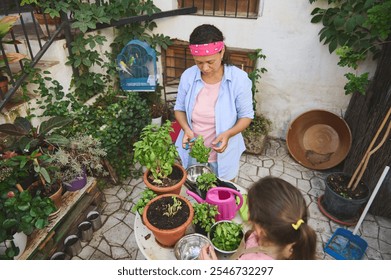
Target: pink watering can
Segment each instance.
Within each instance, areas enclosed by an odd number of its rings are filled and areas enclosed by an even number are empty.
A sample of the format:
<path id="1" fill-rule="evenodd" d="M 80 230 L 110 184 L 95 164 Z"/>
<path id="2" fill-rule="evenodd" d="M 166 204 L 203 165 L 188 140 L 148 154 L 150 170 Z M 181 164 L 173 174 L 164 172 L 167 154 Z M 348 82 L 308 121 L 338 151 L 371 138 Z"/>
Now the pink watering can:
<path id="1" fill-rule="evenodd" d="M 213 187 L 207 191 L 206 199 L 204 200 L 192 191 L 188 190 L 186 192 L 189 196 L 193 197 L 199 204 L 205 202 L 210 204 L 217 205 L 219 214 L 215 217 L 216 221 L 225 220 L 232 220 L 235 216 L 237 212 L 241 207 L 243 203 L 243 198 L 241 194 L 237 191 L 230 188 L 222 187 Z M 238 205 L 236 202 L 235 194 L 241 199 Z"/>

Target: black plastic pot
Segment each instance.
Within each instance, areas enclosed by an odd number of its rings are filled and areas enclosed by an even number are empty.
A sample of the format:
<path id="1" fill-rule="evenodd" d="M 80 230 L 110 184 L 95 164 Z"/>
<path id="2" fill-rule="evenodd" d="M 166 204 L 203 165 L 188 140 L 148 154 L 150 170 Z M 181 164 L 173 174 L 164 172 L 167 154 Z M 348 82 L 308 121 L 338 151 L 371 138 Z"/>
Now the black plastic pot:
<path id="1" fill-rule="evenodd" d="M 356 198 L 345 197 L 340 194 L 335 192 L 331 187 L 330 180 L 337 178 L 343 179 L 343 181 L 348 183 L 352 175 L 340 172 L 329 174 L 326 179 L 326 186 L 323 201 L 323 206 L 326 211 L 331 215 L 338 219 L 343 220 L 349 220 L 353 219 L 358 218 L 362 211 L 365 205 L 369 198 L 370 194 L 369 188 L 362 182 L 357 186 L 356 190 L 363 194 Z"/>

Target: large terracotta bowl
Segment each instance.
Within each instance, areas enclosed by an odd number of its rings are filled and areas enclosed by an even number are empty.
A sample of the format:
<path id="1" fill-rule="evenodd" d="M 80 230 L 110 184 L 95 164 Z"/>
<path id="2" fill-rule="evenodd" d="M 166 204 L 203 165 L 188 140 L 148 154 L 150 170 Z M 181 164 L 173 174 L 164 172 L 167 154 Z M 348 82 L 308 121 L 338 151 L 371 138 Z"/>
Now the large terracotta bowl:
<path id="1" fill-rule="evenodd" d="M 340 117 L 333 113 L 323 110 L 311 110 L 300 115 L 291 122 L 288 130 L 286 139 L 288 150 L 293 158 L 302 165 L 310 169 L 323 170 L 335 167 L 345 159 L 351 147 L 351 132 L 346 122 Z"/>

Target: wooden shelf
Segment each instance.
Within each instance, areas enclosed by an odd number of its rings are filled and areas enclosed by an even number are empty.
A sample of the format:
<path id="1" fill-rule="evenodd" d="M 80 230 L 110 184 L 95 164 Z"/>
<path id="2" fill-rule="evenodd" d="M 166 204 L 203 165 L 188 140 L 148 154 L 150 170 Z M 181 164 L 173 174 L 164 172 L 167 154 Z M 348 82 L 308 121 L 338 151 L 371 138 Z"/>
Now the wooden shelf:
<path id="1" fill-rule="evenodd" d="M 27 259 L 47 259 L 57 249 L 63 246 L 63 241 L 69 232 L 74 232 L 78 222 L 81 219 L 85 219 L 86 213 L 83 217 L 84 212 L 92 207 L 96 208 L 102 195 L 96 186 L 97 182 L 95 178 L 89 177 L 87 181 L 87 185 L 82 189 L 74 192 L 65 192 L 62 197 L 62 205 L 58 214 L 51 220 L 49 225 L 44 229 L 34 231 L 28 238 L 27 246 L 24 252 L 19 258 L 20 260 Z"/>

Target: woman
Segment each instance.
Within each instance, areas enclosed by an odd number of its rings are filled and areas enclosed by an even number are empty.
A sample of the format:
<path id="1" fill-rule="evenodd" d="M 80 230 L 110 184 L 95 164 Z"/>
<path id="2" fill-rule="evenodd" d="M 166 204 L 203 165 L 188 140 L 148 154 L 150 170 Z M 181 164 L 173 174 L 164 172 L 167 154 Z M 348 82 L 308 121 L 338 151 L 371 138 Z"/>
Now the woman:
<path id="1" fill-rule="evenodd" d="M 213 25 L 205 24 L 194 29 L 190 36 L 190 50 L 196 64 L 185 71 L 181 77 L 175 107 L 175 116 L 182 129 L 176 142 L 183 166 L 188 167 L 197 163 L 195 159 L 190 157 L 185 145 L 192 144 L 191 140 L 200 135 L 203 136 L 205 146 L 212 148 L 209 158 L 208 163 L 218 177 L 227 180 L 234 180 L 238 174 L 240 157 L 245 149 L 244 141 L 241 132 L 248 127 L 254 116 L 252 101 L 251 82 L 246 72 L 232 65 L 226 64 L 226 50 L 223 41 L 224 37 L 221 31 Z"/>

